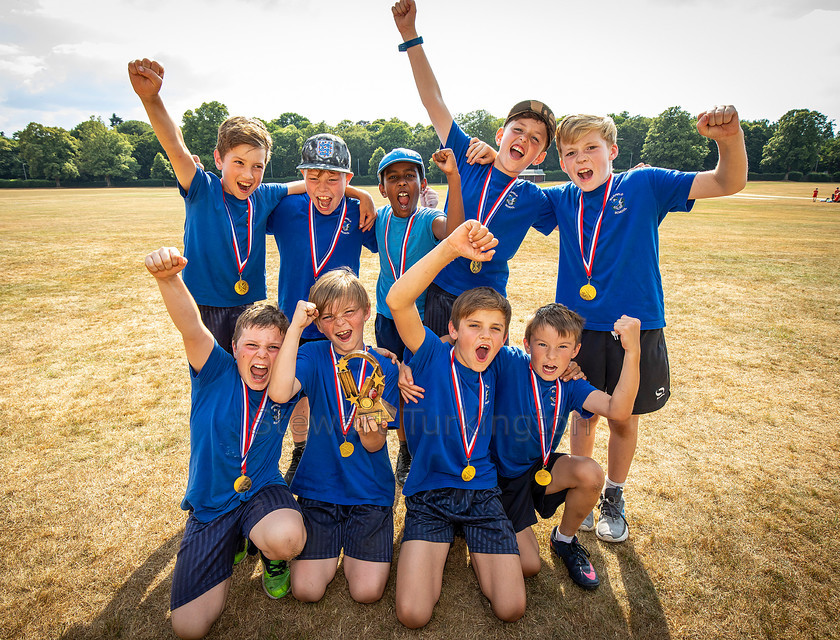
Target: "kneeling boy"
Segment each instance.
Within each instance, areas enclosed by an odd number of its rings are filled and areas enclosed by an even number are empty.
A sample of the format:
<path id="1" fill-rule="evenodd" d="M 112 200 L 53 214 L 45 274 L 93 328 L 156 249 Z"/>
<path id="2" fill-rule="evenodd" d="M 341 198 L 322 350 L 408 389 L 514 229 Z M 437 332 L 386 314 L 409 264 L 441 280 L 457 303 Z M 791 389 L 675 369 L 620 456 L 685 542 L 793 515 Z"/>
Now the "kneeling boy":
<path id="1" fill-rule="evenodd" d="M 190 460 L 188 484 L 182 507 L 190 512 L 172 578 L 171 617 L 173 631 L 181 638 L 203 637 L 223 611 L 238 544 L 245 535 L 262 552 L 265 564 L 264 587 L 271 597 L 284 596 L 290 579 L 285 562 L 296 556 L 304 546 L 306 534 L 299 508 L 278 470 L 282 442 L 292 405 L 270 402 L 267 390 L 288 323 L 284 315 L 271 305 L 252 306 L 238 317 L 233 337 L 233 357 L 225 351 L 202 323 L 197 306 L 179 274 L 188 262 L 175 248 L 163 248 L 146 256 L 145 266 L 156 279 L 170 317 L 183 338 L 192 380 L 192 402 L 190 422 Z"/>
<path id="2" fill-rule="evenodd" d="M 346 365 L 360 392 L 365 380 L 374 373 L 372 363 L 358 357 L 342 362 L 343 356 L 368 349 L 364 343 L 364 325 L 371 313 L 369 298 L 362 284 L 349 268 L 332 270 L 319 278 L 310 291 L 309 302 L 299 301 L 278 360 L 278 374 L 272 378 L 269 393 L 272 400 L 286 402 L 302 389 L 311 401 L 311 416 L 308 442 L 291 485 L 303 511 L 308 537 L 306 546 L 291 567 L 292 593 L 296 599 L 309 602 L 319 601 L 335 575 L 340 554 L 344 549 L 344 571 L 351 597 L 358 602 L 369 603 L 381 599 L 388 580 L 393 550 L 393 509 L 395 482 L 386 446 L 386 424 L 369 423 L 363 417 L 356 419 L 357 408 L 346 399 L 342 390 L 341 373 Z M 392 361 L 370 350 L 386 379 L 382 397 L 394 406 L 398 401 L 398 368 Z M 297 345 L 300 335 L 313 321 L 328 339 Z M 379 390 L 367 398 L 379 397 Z"/>
<path id="3" fill-rule="evenodd" d="M 505 341 L 510 317 L 510 306 L 500 294 L 485 286 L 464 292 L 454 303 L 449 331 L 455 345 L 444 345 L 431 330 L 423 326 L 414 301 L 442 268 L 457 256 L 484 262 L 492 258 L 497 241 L 489 231 L 475 220 L 466 221 L 395 283 L 386 297 L 396 326 L 409 352 L 414 379 L 425 388 L 425 397 L 404 418 L 407 440 L 414 460 L 405 486 L 406 517 L 397 572 L 396 605 L 398 619 L 409 628 L 422 627 L 429 621 L 441 591 L 444 565 L 456 530 L 463 531 L 480 588 L 490 602 L 494 614 L 503 621 L 515 621 L 524 614 L 526 597 L 514 531 L 502 508 L 489 446 L 496 374 L 488 368 Z"/>
<path id="4" fill-rule="evenodd" d="M 588 559 L 588 552 L 578 541 L 574 533 L 597 502 L 604 479 L 603 470 L 592 458 L 562 454 L 554 451 L 561 440 L 571 409 L 587 415 L 594 413 L 625 420 L 631 413 L 639 382 L 639 320 L 623 316 L 613 324 L 615 333 L 625 350 L 621 377 L 612 396 L 598 390 L 585 380 L 562 381 L 561 375 L 579 349 L 584 320 L 561 304 L 550 304 L 539 308 L 525 329 L 524 350 L 505 346 L 493 363 L 498 375 L 491 452 L 498 471 L 503 505 L 516 533 L 523 573 L 526 577 L 538 573 L 541 565 L 538 544 L 532 528 L 537 521 L 535 511 L 547 519 L 565 502 L 561 523 L 552 530 L 551 548 L 564 562 L 573 581 L 584 589 L 595 590 L 599 584 L 597 574 Z"/>

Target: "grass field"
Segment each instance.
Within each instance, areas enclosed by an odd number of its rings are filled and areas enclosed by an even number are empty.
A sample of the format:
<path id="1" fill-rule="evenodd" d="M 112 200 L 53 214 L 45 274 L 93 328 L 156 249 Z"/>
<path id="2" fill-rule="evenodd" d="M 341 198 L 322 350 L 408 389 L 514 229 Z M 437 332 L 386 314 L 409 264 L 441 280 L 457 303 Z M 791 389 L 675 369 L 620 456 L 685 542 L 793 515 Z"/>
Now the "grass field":
<path id="1" fill-rule="evenodd" d="M 403 629 L 395 619 L 393 578 L 381 603 L 364 606 L 350 600 L 341 571 L 321 602 L 306 606 L 289 597 L 274 603 L 262 594 L 258 561 L 248 560 L 236 568 L 226 611 L 211 633 L 212 638 L 416 637 L 421 638 L 839 638 L 840 564 L 838 557 L 840 352 L 840 205 L 811 203 L 812 184 L 750 183 L 741 195 L 697 204 L 692 214 L 670 214 L 660 228 L 673 396 L 664 410 L 642 419 L 638 449 L 626 491 L 631 538 L 624 544 L 608 545 L 581 533 L 603 584 L 594 594 L 576 588 L 546 550 L 552 520 L 536 526 L 545 561 L 540 575 L 527 581 L 528 609 L 524 618 L 511 626 L 496 621 L 479 592 L 462 539 L 453 546 L 445 573 L 442 598 L 428 627 L 416 633 Z M 170 638 L 168 608 L 171 574 L 186 515 L 178 508 L 187 477 L 189 389 L 183 348 L 141 260 L 149 250 L 181 242 L 184 205 L 174 189 L 0 190 L 0 306 L 0 352 L 0 493 L 0 638 Z M 530 234 L 514 261 L 509 289 L 514 312 L 510 343 L 520 344 L 528 311 L 554 298 L 557 238 Z M 364 254 L 361 277 L 372 293 L 378 267 L 375 256 Z M 276 290 L 276 253 L 269 252 L 269 291 Z M 595 457 L 605 463 L 606 428 L 602 424 Z M 397 541 L 402 531 L 402 497 L 396 507 Z M 290 449 L 287 445 L 280 467 L 287 468 Z"/>

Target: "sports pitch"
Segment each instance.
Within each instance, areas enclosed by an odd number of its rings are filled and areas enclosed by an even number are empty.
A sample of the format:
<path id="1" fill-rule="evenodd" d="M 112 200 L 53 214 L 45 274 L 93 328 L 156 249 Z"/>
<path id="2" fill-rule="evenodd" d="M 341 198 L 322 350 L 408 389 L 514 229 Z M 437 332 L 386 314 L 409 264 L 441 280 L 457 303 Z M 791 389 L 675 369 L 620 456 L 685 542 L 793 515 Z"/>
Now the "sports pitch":
<path id="1" fill-rule="evenodd" d="M 394 574 L 381 602 L 364 606 L 350 600 L 341 569 L 322 602 L 268 601 L 261 589 L 259 563 L 250 558 L 234 570 L 228 605 L 210 638 L 404 637 L 409 638 L 840 638 L 836 620 L 840 604 L 840 560 L 837 555 L 840 463 L 840 277 L 840 205 L 811 202 L 812 183 L 750 183 L 739 196 L 698 202 L 692 214 L 670 213 L 660 229 L 673 397 L 662 411 L 641 419 L 638 448 L 626 492 L 631 539 L 619 546 L 602 543 L 591 533 L 580 534 L 603 583 L 594 594 L 577 589 L 546 549 L 553 520 L 534 528 L 544 551 L 542 573 L 526 581 L 529 608 L 521 621 L 508 625 L 496 621 L 479 591 L 462 539 L 453 546 L 444 576 L 443 594 L 430 624 L 418 633 L 402 629 L 394 614 Z M 0 190 L 1 259 L 0 388 L 0 536 L 4 560 L 0 565 L 0 638 L 171 638 L 168 613 L 171 574 L 185 519 L 179 507 L 187 475 L 189 388 L 184 350 L 141 260 L 152 248 L 181 244 L 184 205 L 174 189 Z M 514 311 L 510 344 L 520 344 L 528 312 L 554 298 L 557 238 L 531 233 L 511 266 L 510 298 Z M 378 267 L 377 258 L 364 251 L 361 277 L 372 296 Z M 269 292 L 276 291 L 277 252 L 269 238 Z M 602 423 L 595 458 L 604 465 L 607 430 Z M 395 512 L 396 540 L 402 531 L 403 502 L 398 495 Z M 287 444 L 280 468 L 288 466 L 291 446 Z"/>

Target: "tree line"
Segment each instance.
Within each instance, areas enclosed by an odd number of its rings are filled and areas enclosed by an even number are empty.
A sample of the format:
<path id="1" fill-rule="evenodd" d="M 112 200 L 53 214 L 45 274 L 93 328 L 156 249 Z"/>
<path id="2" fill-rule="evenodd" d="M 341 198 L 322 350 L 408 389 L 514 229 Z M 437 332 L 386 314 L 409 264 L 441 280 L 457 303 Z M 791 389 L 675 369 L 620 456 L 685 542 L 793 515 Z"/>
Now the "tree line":
<path id="1" fill-rule="evenodd" d="M 113 181 L 174 181 L 172 170 L 149 123 L 136 120 L 124 120 L 114 113 L 107 124 L 99 117 L 92 116 L 69 131 L 33 122 L 10 137 L 0 131 L 0 180 L 42 179 L 56 183 L 103 181 L 110 187 Z M 314 123 L 302 115 L 289 111 L 272 120 L 264 120 L 273 140 L 272 157 L 265 170 L 265 180 L 283 181 L 296 178 L 302 143 L 316 133 L 332 133 L 342 137 L 350 149 L 357 183 L 374 183 L 379 161 L 386 152 L 397 147 L 413 148 L 429 161 L 428 179 L 442 183 L 444 177 L 430 159 L 439 143 L 432 125 L 410 124 L 397 118 L 353 122 L 345 119 L 334 126 L 322 122 Z M 752 179 L 840 180 L 840 136 L 834 137 L 833 122 L 816 110 L 797 109 L 786 112 L 778 121 L 742 120 Z M 625 170 L 640 162 L 687 171 L 712 169 L 718 160 L 716 144 L 696 133 L 694 116 L 676 105 L 651 118 L 627 113 L 610 114 L 617 124 L 619 153 L 613 165 L 617 171 Z M 213 156 L 218 126 L 229 114 L 226 105 L 212 100 L 184 113 L 182 129 L 187 147 L 200 157 L 206 169 L 216 171 Z M 454 116 L 465 133 L 493 143 L 495 132 L 505 121 L 482 109 Z M 564 180 L 554 142 L 541 167 L 549 180 Z"/>

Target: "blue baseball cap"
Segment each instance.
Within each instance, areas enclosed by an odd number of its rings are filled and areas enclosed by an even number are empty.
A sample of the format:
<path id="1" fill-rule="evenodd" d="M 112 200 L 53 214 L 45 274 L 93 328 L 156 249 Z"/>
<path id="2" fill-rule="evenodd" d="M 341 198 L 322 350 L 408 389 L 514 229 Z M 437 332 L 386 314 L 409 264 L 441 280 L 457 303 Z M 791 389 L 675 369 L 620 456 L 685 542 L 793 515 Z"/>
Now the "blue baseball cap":
<path id="1" fill-rule="evenodd" d="M 423 180 L 425 176 L 425 167 L 421 155 L 414 150 L 402 148 L 395 148 L 384 156 L 378 167 L 378 173 L 380 184 L 382 181 L 382 174 L 385 168 L 397 162 L 409 162 L 418 165 L 420 169 L 420 179 Z"/>

